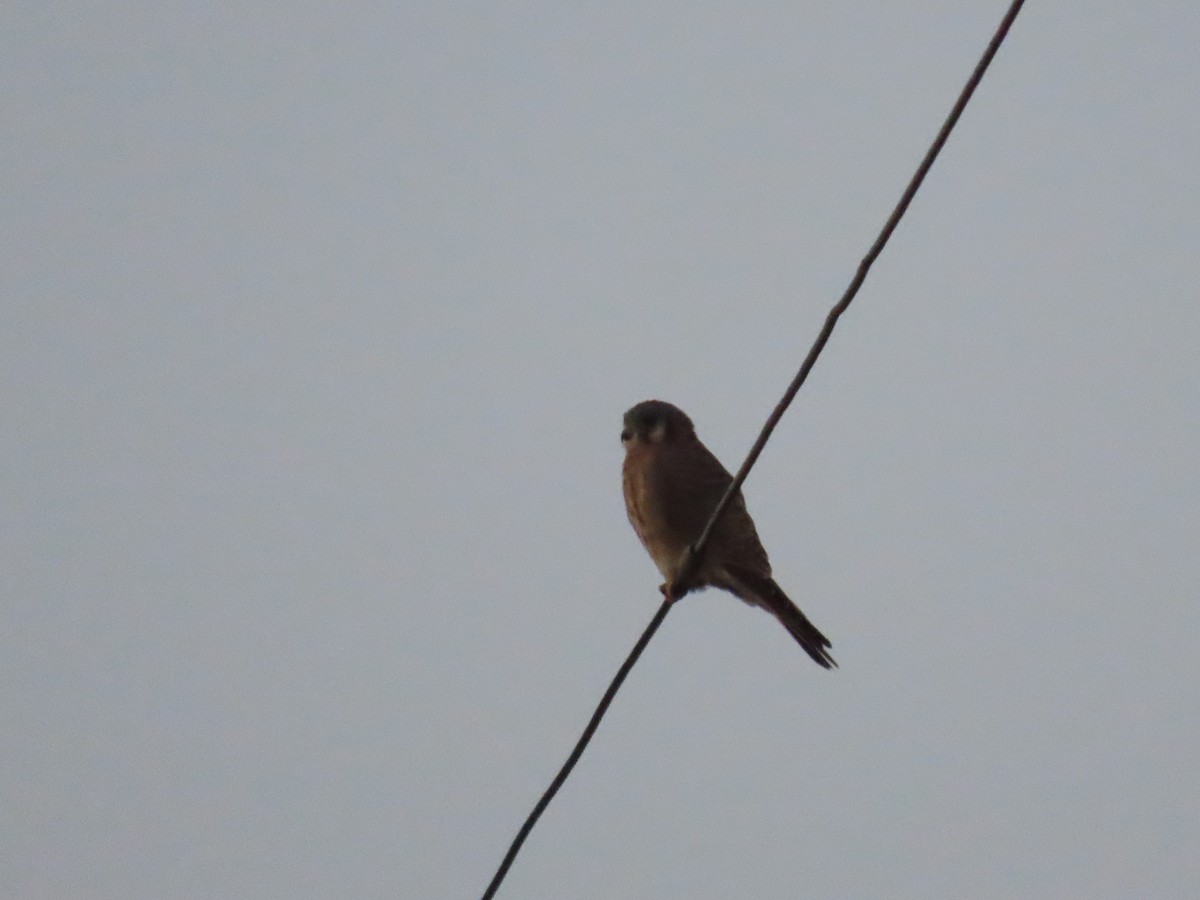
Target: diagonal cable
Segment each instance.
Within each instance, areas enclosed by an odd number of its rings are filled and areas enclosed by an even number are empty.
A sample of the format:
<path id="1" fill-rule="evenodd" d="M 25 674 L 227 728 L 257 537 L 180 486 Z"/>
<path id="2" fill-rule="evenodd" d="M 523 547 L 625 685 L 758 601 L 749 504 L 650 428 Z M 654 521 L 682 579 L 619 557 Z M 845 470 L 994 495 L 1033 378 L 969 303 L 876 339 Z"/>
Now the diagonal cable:
<path id="1" fill-rule="evenodd" d="M 1008 10 L 896 206 L 869 250 L 860 263 L 852 280 L 839 301 L 829 312 L 822 328 L 797 373 L 767 420 L 743 463 L 713 512 L 676 578 L 682 584 L 686 584 L 694 575 L 716 525 L 731 501 L 740 489 L 778 423 L 796 395 L 826 344 L 839 318 L 853 300 L 871 268 L 905 213 L 952 131 L 1025 1 L 1013 0 Z"/>
<path id="2" fill-rule="evenodd" d="M 1020 11 L 1025 0 L 1012 0 L 1011 4 L 938 133 L 878 236 L 860 263 L 846 291 L 829 312 L 822 328 L 792 381 L 768 418 L 742 465 L 714 510 L 674 581 L 672 589 L 616 674 L 566 761 L 522 825 L 483 895 L 483 900 L 493 898 L 528 835 L 579 759 L 624 680 L 665 617 L 674 600 L 686 593 L 685 588 L 694 575 L 717 522 L 741 487 L 775 428 L 802 385 L 829 339 L 838 320 L 853 300 L 871 268 L 908 208 Z"/>

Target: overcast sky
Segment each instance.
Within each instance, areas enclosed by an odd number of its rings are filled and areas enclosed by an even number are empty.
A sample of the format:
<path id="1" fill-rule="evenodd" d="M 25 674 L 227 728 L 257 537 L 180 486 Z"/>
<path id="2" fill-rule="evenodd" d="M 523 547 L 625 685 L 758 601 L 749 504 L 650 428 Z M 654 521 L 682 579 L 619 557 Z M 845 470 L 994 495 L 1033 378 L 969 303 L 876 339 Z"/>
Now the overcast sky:
<path id="1" fill-rule="evenodd" d="M 478 896 L 658 602 L 657 573 L 625 520 L 619 480 L 623 410 L 651 396 L 683 406 L 712 450 L 735 469 L 881 225 L 1003 13 L 1003 3 L 4 3 L 0 24 L 0 895 L 16 898 L 457 898 Z M 1030 1 L 929 179 L 747 483 L 746 497 L 781 584 L 831 640 L 840 670 L 820 671 L 771 617 L 711 590 L 676 606 L 627 682 L 584 758 L 525 846 L 501 898 L 1170 898 L 1200 891 L 1200 291 L 1200 4 Z"/>

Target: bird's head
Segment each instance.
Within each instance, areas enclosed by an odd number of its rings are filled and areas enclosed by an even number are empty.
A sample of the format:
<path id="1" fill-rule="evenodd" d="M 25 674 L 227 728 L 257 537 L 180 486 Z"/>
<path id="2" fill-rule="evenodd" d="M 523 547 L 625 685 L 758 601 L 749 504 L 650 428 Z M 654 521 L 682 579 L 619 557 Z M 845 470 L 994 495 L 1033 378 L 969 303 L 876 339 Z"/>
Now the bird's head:
<path id="1" fill-rule="evenodd" d="M 689 417 L 677 407 L 664 401 L 656 400 L 649 400 L 636 404 L 625 413 L 621 435 L 622 444 L 628 449 L 634 445 L 654 444 L 675 441 L 694 435 L 694 426 Z"/>

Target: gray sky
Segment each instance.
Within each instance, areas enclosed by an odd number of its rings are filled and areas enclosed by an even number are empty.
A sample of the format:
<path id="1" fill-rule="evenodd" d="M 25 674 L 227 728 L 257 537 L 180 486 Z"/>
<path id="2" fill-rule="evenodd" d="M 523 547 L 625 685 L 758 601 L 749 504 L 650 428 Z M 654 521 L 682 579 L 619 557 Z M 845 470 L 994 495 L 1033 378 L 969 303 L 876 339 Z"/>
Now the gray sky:
<path id="1" fill-rule="evenodd" d="M 735 468 L 875 234 L 1001 15 L 1003 3 L 618 3 L 378 4 L 7 3 L 0 13 L 0 296 L 0 526 L 0 893 L 15 898 L 477 897 L 657 603 L 657 574 L 626 523 L 619 486 L 621 412 L 652 396 L 686 408 L 712 450 Z M 918 199 L 745 488 L 779 581 L 832 640 L 840 671 L 820 672 L 772 618 L 712 591 L 673 609 L 575 772 L 517 859 L 504 898 L 1108 898 L 1192 896 L 1200 885 L 1199 658 L 1200 340 L 1200 6 L 1192 2 L 1030 2 Z"/>

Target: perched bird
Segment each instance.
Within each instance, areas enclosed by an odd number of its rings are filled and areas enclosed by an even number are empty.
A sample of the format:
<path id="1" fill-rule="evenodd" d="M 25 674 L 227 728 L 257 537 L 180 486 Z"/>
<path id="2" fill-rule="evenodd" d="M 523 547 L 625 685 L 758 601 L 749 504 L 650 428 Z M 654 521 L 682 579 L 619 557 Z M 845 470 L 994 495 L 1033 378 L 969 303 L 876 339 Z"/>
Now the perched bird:
<path id="1" fill-rule="evenodd" d="M 674 580 L 691 545 L 698 539 L 709 517 L 732 480 L 731 475 L 699 439 L 690 418 L 676 406 L 656 399 L 639 403 L 625 413 L 621 438 L 625 450 L 623 487 L 627 513 L 634 530 L 666 581 L 662 588 L 664 594 L 672 593 Z M 727 590 L 745 602 L 765 609 L 776 617 L 817 664 L 827 669 L 837 665 L 827 651 L 831 643 L 798 609 L 773 579 L 770 564 L 739 490 L 714 530 L 689 590 L 713 586 Z"/>

